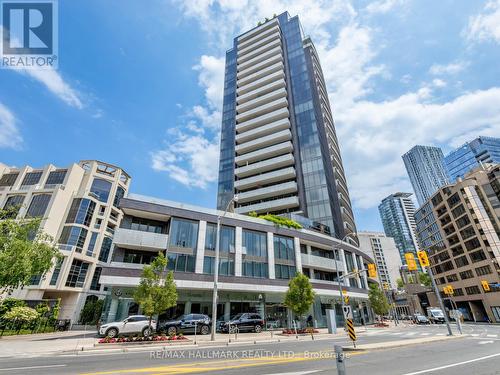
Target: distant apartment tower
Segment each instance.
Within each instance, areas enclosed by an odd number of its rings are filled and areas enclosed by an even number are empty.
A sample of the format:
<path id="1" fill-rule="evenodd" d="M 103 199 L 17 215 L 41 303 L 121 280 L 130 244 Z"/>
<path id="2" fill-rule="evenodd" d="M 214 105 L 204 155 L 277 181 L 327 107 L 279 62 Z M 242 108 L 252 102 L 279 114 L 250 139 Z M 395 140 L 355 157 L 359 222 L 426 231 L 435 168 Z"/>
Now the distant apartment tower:
<path id="1" fill-rule="evenodd" d="M 402 264 L 406 264 L 404 254 L 408 252 L 416 253 L 418 246 L 416 238 L 414 213 L 415 215 L 415 207 L 411 197 L 411 193 L 398 192 L 383 199 L 378 208 L 386 235 L 393 238 L 399 251 Z"/>
<path id="2" fill-rule="evenodd" d="M 417 145 L 402 156 L 403 160 L 419 205 L 421 205 L 440 187 L 448 183 L 448 177 L 444 165 L 443 159 L 444 157 L 441 149 L 437 147 Z"/>
<path id="3" fill-rule="evenodd" d="M 239 196 L 235 212 L 243 214 L 251 213 L 297 214 L 329 227 L 332 235 L 340 239 L 346 234 L 356 231 L 342 160 L 327 92 L 317 52 L 311 39 L 304 36 L 298 16 L 292 17 L 286 12 L 265 22 L 235 38 L 233 46 L 226 54 L 225 78 L 217 208 L 224 209 L 234 195 Z"/>
<path id="4" fill-rule="evenodd" d="M 105 163 L 88 159 L 61 169 L 51 164 L 41 168 L 26 166 L 19 168 L 9 167 L 0 163 L 0 208 L 19 208 L 14 214 L 17 218 L 30 217 L 41 217 L 41 230 L 53 238 L 63 256 L 46 275 L 35 276 L 29 285 L 14 291 L 12 296 L 26 300 L 61 299 L 60 319 L 70 319 L 74 324 L 79 318 L 79 312 L 88 298 L 95 299 L 104 297 L 105 293 L 99 282 L 102 266 L 108 262 L 114 233 L 121 219 L 122 212 L 118 207 L 119 200 L 126 194 L 131 179 L 121 168 Z"/>
<path id="5" fill-rule="evenodd" d="M 454 290 L 454 301 L 463 314 L 466 320 L 500 322 L 500 168 L 500 164 L 490 165 L 477 168 L 465 175 L 462 181 L 440 188 L 415 214 L 418 236 L 423 249 L 427 250 L 436 282 L 441 292 L 445 286 L 451 285 Z M 483 283 L 489 284 L 489 291 L 484 288 Z"/>
<path id="6" fill-rule="evenodd" d="M 397 279 L 400 278 L 400 270 L 402 263 L 399 250 L 398 249 L 393 238 L 387 237 L 384 233 L 376 232 L 368 232 L 362 231 L 357 233 L 360 245 L 360 250 L 374 259 L 377 269 L 377 278 L 380 283 L 388 283 L 393 290 L 397 288 Z"/>
<path id="7" fill-rule="evenodd" d="M 466 143 L 448 154 L 444 159 L 445 167 L 451 182 L 455 182 L 459 178 L 463 178 L 466 173 L 479 166 L 486 163 L 500 163 L 500 138 L 486 137 L 481 136 L 471 141 Z"/>

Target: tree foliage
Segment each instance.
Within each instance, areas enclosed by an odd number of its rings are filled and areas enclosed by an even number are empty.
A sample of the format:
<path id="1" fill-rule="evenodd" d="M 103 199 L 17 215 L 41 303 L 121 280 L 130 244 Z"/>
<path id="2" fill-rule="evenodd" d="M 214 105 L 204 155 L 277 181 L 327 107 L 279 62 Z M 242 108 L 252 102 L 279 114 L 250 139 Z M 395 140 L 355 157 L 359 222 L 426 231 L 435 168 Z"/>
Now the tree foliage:
<path id="1" fill-rule="evenodd" d="M 44 275 L 53 265 L 53 260 L 59 256 L 59 252 L 55 246 L 52 238 L 43 232 L 40 228 L 41 219 L 37 218 L 16 219 L 11 210 L 0 210 L 0 291 L 10 291 L 28 284 L 34 276 Z"/>
<path id="2" fill-rule="evenodd" d="M 404 283 L 402 279 L 401 278 L 397 278 L 396 283 L 397 283 L 397 287 L 401 289 L 404 287 Z"/>
<path id="3" fill-rule="evenodd" d="M 2 318 L 5 314 L 6 313 L 16 307 L 21 307 L 26 305 L 25 301 L 19 299 L 13 298 L 6 298 L 1 302 L 0 307 L 0 318 Z"/>
<path id="4" fill-rule="evenodd" d="M 309 280 L 303 273 L 298 273 L 294 278 L 290 280 L 288 290 L 285 296 L 284 305 L 291 309 L 293 313 L 297 316 L 301 317 L 308 312 L 310 308 L 314 301 L 315 293 Z"/>
<path id="5" fill-rule="evenodd" d="M 272 222 L 277 225 L 279 226 L 283 226 L 296 229 L 300 229 L 303 227 L 299 223 L 291 219 L 282 216 L 269 214 L 261 215 L 259 215 L 255 212 L 251 212 L 250 211 L 249 216 L 266 220 Z"/>
<path id="6" fill-rule="evenodd" d="M 80 324 L 87 324 L 96 325 L 99 320 L 101 316 L 104 303 L 104 299 L 99 299 L 94 301 L 92 300 L 86 302 L 80 314 Z"/>
<path id="7" fill-rule="evenodd" d="M 431 279 L 428 273 L 421 272 L 420 271 L 419 276 L 420 283 L 427 287 L 431 287 L 432 285 Z"/>
<path id="8" fill-rule="evenodd" d="M 375 313 L 380 316 L 388 313 L 390 306 L 387 300 L 385 293 L 379 288 L 378 284 L 371 284 L 368 296 L 372 308 Z"/>
<path id="9" fill-rule="evenodd" d="M 164 254 L 160 252 L 157 257 L 153 260 L 151 264 L 144 267 L 139 285 L 134 292 L 134 299 L 142 309 L 143 313 L 148 316 L 151 323 L 153 315 L 159 314 L 171 307 L 176 306 L 178 297 L 172 271 L 167 272 L 167 264 L 168 260 L 165 258 Z"/>
<path id="10" fill-rule="evenodd" d="M 12 309 L 4 314 L 3 318 L 8 321 L 15 322 L 21 325 L 22 324 L 29 323 L 39 318 L 39 313 L 35 309 L 25 306 L 17 306 Z"/>

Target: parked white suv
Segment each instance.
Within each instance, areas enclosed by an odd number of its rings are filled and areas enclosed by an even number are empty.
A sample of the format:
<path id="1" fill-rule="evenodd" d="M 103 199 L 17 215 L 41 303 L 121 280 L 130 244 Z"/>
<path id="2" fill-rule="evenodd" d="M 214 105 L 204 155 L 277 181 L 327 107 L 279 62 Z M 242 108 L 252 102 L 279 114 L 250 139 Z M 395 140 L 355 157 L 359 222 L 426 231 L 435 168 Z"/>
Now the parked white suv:
<path id="1" fill-rule="evenodd" d="M 101 326 L 99 330 L 99 335 L 108 337 L 113 338 L 119 335 L 128 335 L 140 333 L 144 336 L 148 336 L 155 332 L 156 328 L 156 321 L 154 320 L 151 321 L 151 326 L 149 326 L 149 317 L 142 315 L 134 315 L 130 316 L 122 321 L 107 323 Z"/>

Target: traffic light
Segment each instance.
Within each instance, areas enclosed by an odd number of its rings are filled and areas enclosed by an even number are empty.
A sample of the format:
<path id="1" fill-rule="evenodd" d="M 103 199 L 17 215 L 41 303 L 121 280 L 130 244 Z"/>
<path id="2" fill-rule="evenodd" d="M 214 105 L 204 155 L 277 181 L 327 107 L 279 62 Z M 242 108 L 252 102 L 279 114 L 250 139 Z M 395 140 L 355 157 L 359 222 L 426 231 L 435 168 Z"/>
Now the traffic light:
<path id="1" fill-rule="evenodd" d="M 405 258 L 408 268 L 409 271 L 413 271 L 417 270 L 417 265 L 414 256 L 414 254 L 410 252 L 406 252 L 408 253 L 405 253 Z"/>
<path id="2" fill-rule="evenodd" d="M 420 264 L 423 267 L 429 267 L 430 265 L 428 257 L 426 252 L 424 251 L 418 251 L 417 254 Z"/>
<path id="3" fill-rule="evenodd" d="M 452 286 L 450 285 L 443 287 L 443 292 L 448 295 L 454 295 L 454 290 Z"/>
<path id="4" fill-rule="evenodd" d="M 386 290 L 390 290 L 390 286 L 388 282 L 384 282 L 383 285 L 383 289 Z"/>
<path id="5" fill-rule="evenodd" d="M 368 276 L 371 278 L 377 278 L 376 265 L 371 263 L 369 264 L 368 265 Z"/>
<path id="6" fill-rule="evenodd" d="M 483 289 L 485 292 L 489 292 L 491 290 L 490 287 L 489 282 L 485 280 L 482 280 L 481 282 Z"/>

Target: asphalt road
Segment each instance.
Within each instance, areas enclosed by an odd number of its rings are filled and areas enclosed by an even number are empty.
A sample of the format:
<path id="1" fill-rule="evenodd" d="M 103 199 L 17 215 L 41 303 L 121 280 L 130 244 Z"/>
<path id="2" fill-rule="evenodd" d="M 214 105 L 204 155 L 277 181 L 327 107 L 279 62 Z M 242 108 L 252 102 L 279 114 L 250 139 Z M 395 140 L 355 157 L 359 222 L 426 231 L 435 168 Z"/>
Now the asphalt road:
<path id="1" fill-rule="evenodd" d="M 91 352 L 80 354 L 0 359 L 0 373 L 17 374 L 139 374 L 186 374 L 207 373 L 227 375 L 249 373 L 256 375 L 268 375 L 336 374 L 336 364 L 332 349 L 335 344 L 345 345 L 350 342 L 344 338 L 323 340 L 273 343 L 252 345 L 232 345 L 228 347 L 192 348 L 155 352 L 153 355 L 150 351 L 119 353 L 99 353 Z M 383 375 L 452 374 L 482 375 L 489 374 L 500 374 L 500 326 L 465 325 L 464 332 L 468 335 L 463 338 L 387 349 L 368 350 L 361 352 L 349 352 L 346 361 L 347 375 L 358 374 Z M 445 326 L 417 326 L 375 330 L 358 334 L 358 344 L 365 344 L 442 336 L 446 335 Z"/>

